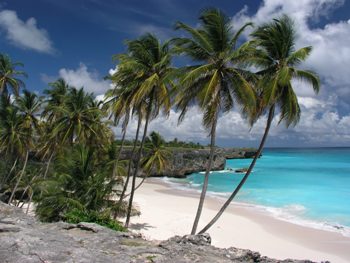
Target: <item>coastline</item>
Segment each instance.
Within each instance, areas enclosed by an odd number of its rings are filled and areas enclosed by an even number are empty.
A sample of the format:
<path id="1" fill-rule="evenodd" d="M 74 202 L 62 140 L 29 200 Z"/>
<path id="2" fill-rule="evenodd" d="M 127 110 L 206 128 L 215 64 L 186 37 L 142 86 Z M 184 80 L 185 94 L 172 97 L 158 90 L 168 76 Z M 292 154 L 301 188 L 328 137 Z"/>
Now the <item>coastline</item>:
<path id="1" fill-rule="evenodd" d="M 299 259 L 308 259 L 317 261 L 350 262 L 350 238 L 344 236 L 339 233 L 302 226 L 278 219 L 254 208 L 254 207 L 233 203 L 215 225 L 208 231 L 212 238 L 212 245 L 223 248 L 232 246 L 257 251 L 263 255 L 280 259 L 292 258 Z M 140 217 L 133 217 L 131 221 L 131 229 L 142 234 L 148 239 L 163 240 L 175 235 L 184 235 L 189 233 L 198 203 L 198 193 L 194 191 L 175 188 L 158 178 L 149 178 L 135 194 L 135 203 L 139 208 L 141 213 Z M 199 226 L 199 229 L 213 217 L 223 201 L 218 197 L 207 196 Z"/>

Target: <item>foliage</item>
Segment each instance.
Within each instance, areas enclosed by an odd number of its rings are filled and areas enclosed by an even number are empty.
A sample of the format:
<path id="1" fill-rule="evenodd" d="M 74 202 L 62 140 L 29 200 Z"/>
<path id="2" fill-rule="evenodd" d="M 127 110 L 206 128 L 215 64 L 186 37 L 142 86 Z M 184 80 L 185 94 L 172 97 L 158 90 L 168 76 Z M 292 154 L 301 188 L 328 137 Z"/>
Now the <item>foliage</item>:
<path id="1" fill-rule="evenodd" d="M 94 211 L 87 211 L 76 209 L 72 209 L 64 214 L 63 219 L 67 222 L 76 224 L 82 222 L 86 222 L 99 224 L 99 225 L 107 227 L 116 231 L 118 231 L 125 232 L 126 230 L 118 221 L 111 219 L 110 215 L 107 213 L 101 213 Z"/>
<path id="2" fill-rule="evenodd" d="M 42 191 L 42 197 L 37 197 L 37 206 L 36 210 L 39 217 L 44 221 L 56 221 L 62 219 L 63 214 L 74 208 L 101 211 L 105 210 L 108 207 L 112 207 L 117 205 L 109 199 L 115 192 L 114 187 L 117 183 L 116 179 L 112 177 L 112 168 L 109 164 L 109 160 L 103 158 L 103 153 L 94 148 L 88 148 L 82 145 L 77 145 L 70 149 L 66 149 L 62 155 L 58 156 L 55 166 L 55 173 L 46 180 L 41 183 Z"/>

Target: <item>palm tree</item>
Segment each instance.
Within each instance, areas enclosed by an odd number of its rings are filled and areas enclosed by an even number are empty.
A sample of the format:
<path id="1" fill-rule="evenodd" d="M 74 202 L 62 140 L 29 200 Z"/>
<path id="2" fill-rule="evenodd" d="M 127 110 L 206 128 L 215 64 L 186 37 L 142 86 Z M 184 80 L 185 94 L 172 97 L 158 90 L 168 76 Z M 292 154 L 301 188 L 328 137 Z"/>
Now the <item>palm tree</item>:
<path id="1" fill-rule="evenodd" d="M 17 77 L 25 77 L 27 76 L 25 72 L 16 70 L 17 65 L 18 66 L 23 66 L 23 64 L 18 62 L 12 62 L 9 56 L 0 53 L 0 95 L 6 94 L 5 95 L 7 96 L 9 89 L 10 88 L 17 97 L 19 93 L 20 86 L 24 86 L 24 82 L 20 79 Z"/>
<path id="2" fill-rule="evenodd" d="M 307 70 L 301 70 L 296 67 L 308 57 L 313 47 L 305 47 L 295 50 L 295 28 L 293 22 L 288 16 L 285 15 L 259 27 L 252 33 L 253 39 L 250 44 L 256 47 L 255 51 L 252 55 L 252 63 L 259 68 L 257 74 L 261 76 L 261 81 L 258 89 L 260 100 L 260 109 L 257 113 L 256 118 L 263 114 L 267 109 L 268 115 L 265 130 L 257 152 L 252 162 L 245 175 L 228 199 L 217 214 L 199 233 L 203 233 L 209 229 L 219 218 L 247 180 L 257 160 L 261 153 L 268 135 L 275 112 L 275 108 L 279 106 L 280 110 L 280 122 L 284 122 L 287 127 L 297 124 L 300 118 L 300 109 L 297 98 L 292 85 L 292 80 L 297 79 L 302 80 L 311 85 L 314 91 L 318 94 L 320 86 L 320 81 L 318 77 L 314 72 Z"/>
<path id="3" fill-rule="evenodd" d="M 177 97 L 177 105 L 181 112 L 179 120 L 183 119 L 189 105 L 196 101 L 204 113 L 203 122 L 205 128 L 209 130 L 209 134 L 211 138 L 210 147 L 210 154 L 198 207 L 191 234 L 195 234 L 201 214 L 207 189 L 210 170 L 211 170 L 215 148 L 216 128 L 217 122 L 220 112 L 227 112 L 231 110 L 236 102 L 240 105 L 243 113 L 248 114 L 255 107 L 255 95 L 249 81 L 253 79 L 253 75 L 237 66 L 244 61 L 244 50 L 245 46 L 236 49 L 237 41 L 240 35 L 250 23 L 245 25 L 235 33 L 231 31 L 230 20 L 222 11 L 215 9 L 207 9 L 202 12 L 199 18 L 201 25 L 197 28 L 193 28 L 181 22 L 177 22 L 176 29 L 182 29 L 191 36 L 188 38 L 177 38 L 173 40 L 176 46 L 177 52 L 188 56 L 198 64 L 186 67 L 182 69 L 185 73 L 180 83 L 181 89 Z"/>
<path id="4" fill-rule="evenodd" d="M 110 118 L 114 117 L 113 123 L 116 127 L 119 123 L 121 118 L 124 117 L 122 125 L 122 136 L 120 146 L 117 153 L 115 157 L 115 165 L 113 171 L 113 176 L 117 176 L 116 172 L 121 152 L 122 152 L 126 135 L 127 129 L 129 122 L 131 110 L 130 103 L 130 94 L 123 89 L 117 86 L 113 89 L 110 89 L 106 94 L 106 101 L 104 105 L 110 113 Z M 113 81 L 113 75 L 109 78 Z M 129 180 L 129 175 L 127 178 L 127 183 Z"/>
<path id="5" fill-rule="evenodd" d="M 138 39 L 127 42 L 128 50 L 128 54 L 119 55 L 120 64 L 118 68 L 118 73 L 120 77 L 121 83 L 127 81 L 126 85 L 132 93 L 131 100 L 134 108 L 138 108 L 142 105 L 146 105 L 145 121 L 143 135 L 139 149 L 135 160 L 135 168 L 133 174 L 131 192 L 130 196 L 127 216 L 125 226 L 128 227 L 130 219 L 135 187 L 136 178 L 140 165 L 144 143 L 147 136 L 147 130 L 150 121 L 158 115 L 162 108 L 167 115 L 171 107 L 169 90 L 173 85 L 171 77 L 173 70 L 171 66 L 171 59 L 172 57 L 169 42 L 162 43 L 154 36 L 150 34 L 146 34 Z"/>
<path id="6" fill-rule="evenodd" d="M 155 170 L 159 173 L 164 170 L 168 162 L 170 152 L 166 149 L 164 145 L 165 141 L 159 133 L 153 131 L 150 133 L 148 141 L 150 141 L 145 144 L 146 156 L 141 159 L 141 163 L 143 171 L 144 171 L 144 175 L 140 183 L 135 187 L 134 191 L 141 187 L 141 186 L 149 175 Z M 123 197 L 129 196 L 131 194 L 127 194 Z"/>
<path id="7" fill-rule="evenodd" d="M 17 117 L 20 121 L 19 126 L 17 127 L 20 131 L 18 135 L 18 141 L 23 148 L 22 150 L 25 154 L 24 164 L 21 172 L 13 189 L 8 203 L 11 204 L 12 200 L 15 195 L 17 191 L 18 186 L 21 181 L 24 174 L 28 161 L 29 151 L 33 149 L 34 145 L 35 133 L 39 131 L 39 126 L 37 116 L 37 114 L 40 109 L 40 98 L 35 94 L 25 90 L 23 96 L 17 97 L 15 103 L 18 110 L 19 116 Z M 13 136 L 17 131 L 15 130 L 9 134 Z"/>
<path id="8" fill-rule="evenodd" d="M 50 83 L 49 84 L 50 88 L 49 89 L 45 89 L 44 92 L 48 97 L 45 101 L 45 107 L 42 114 L 46 121 L 51 123 L 58 119 L 61 115 L 61 112 L 57 110 L 61 107 L 63 107 L 65 102 L 68 95 L 68 93 L 71 88 L 65 81 L 64 79 L 58 79 L 57 81 Z"/>
<path id="9" fill-rule="evenodd" d="M 94 211 L 103 212 L 109 209 L 113 204 L 109 199 L 116 181 L 111 175 L 111 167 L 107 165 L 103 155 L 101 157 L 101 151 L 94 147 L 90 148 L 80 144 L 76 144 L 71 148 L 67 148 L 65 152 L 59 155 L 55 164 L 55 173 L 49 178 L 41 183 L 41 187 L 43 190 L 43 195 L 37 202 L 36 212 L 41 219 L 45 221 L 57 221 L 63 219 L 64 214 L 74 209 L 78 209 L 82 211 Z"/>
<path id="10" fill-rule="evenodd" d="M 53 132 L 53 136 L 58 136 L 64 142 L 69 142 L 71 145 L 75 142 L 88 142 L 94 137 L 98 138 L 99 136 L 104 134 L 98 132 L 106 130 L 101 126 L 102 111 L 94 104 L 92 94 L 85 93 L 83 89 L 70 88 L 67 96 L 62 106 L 54 106 L 54 111 L 57 112 L 58 116 Z"/>
<path id="11" fill-rule="evenodd" d="M 150 138 L 149 143 L 146 143 L 145 147 L 147 151 L 147 155 L 143 158 L 142 159 L 142 167 L 145 173 L 144 177 L 137 187 L 135 187 L 135 191 L 142 185 L 146 178 L 150 175 L 153 170 L 155 170 L 159 173 L 165 169 L 167 165 L 170 153 L 165 147 L 164 145 L 165 141 L 159 133 L 152 131 L 149 136 Z"/>

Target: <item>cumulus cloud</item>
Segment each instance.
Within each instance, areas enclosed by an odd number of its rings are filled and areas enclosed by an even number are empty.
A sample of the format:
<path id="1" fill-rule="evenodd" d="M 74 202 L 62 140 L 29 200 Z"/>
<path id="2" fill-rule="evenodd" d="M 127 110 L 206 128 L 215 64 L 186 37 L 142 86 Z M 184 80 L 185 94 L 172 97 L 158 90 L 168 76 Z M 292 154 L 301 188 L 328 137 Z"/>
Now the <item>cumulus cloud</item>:
<path id="1" fill-rule="evenodd" d="M 85 91 L 94 93 L 96 95 L 104 94 L 110 87 L 110 82 L 102 79 L 96 71 L 89 71 L 87 67 L 84 63 L 80 63 L 79 67 L 76 69 L 69 69 L 63 68 L 59 70 L 59 77 L 63 78 L 66 82 L 75 87 L 79 88 L 84 87 Z"/>
<path id="2" fill-rule="evenodd" d="M 22 20 L 18 17 L 16 12 L 11 10 L 2 10 L 0 13 L 0 27 L 5 33 L 8 40 L 14 45 L 24 49 L 30 49 L 38 52 L 47 53 L 51 54 L 55 52 L 52 43 L 46 30 L 44 29 L 38 28 L 36 19 L 32 17 L 25 21 Z"/>
<path id="3" fill-rule="evenodd" d="M 350 43 L 350 20 L 334 22 L 327 24 L 323 27 L 310 26 L 318 22 L 321 17 L 326 17 L 329 13 L 343 4 L 345 0 L 304 0 L 296 1 L 274 0 L 264 0 L 262 4 L 256 13 L 252 15 L 248 15 L 248 7 L 246 6 L 237 14 L 232 18 L 232 24 L 234 28 L 238 28 L 248 21 L 252 21 L 256 26 L 269 21 L 284 14 L 290 15 L 294 20 L 298 31 L 297 48 L 304 46 L 313 46 L 313 51 L 303 66 L 311 69 L 315 71 L 321 76 L 323 83 L 323 87 L 322 96 L 325 97 L 336 91 L 347 104 L 350 104 L 350 74 L 347 73 L 350 66 L 350 47 L 348 43 Z M 301 85 L 304 92 L 308 92 L 308 96 L 313 96 L 312 91 Z"/>
<path id="4" fill-rule="evenodd" d="M 278 113 L 275 117 L 272 124 L 267 145 L 272 146 L 342 146 L 350 144 L 350 114 L 343 116 L 335 109 L 338 102 L 337 96 L 332 96 L 325 100 L 308 97 L 299 97 L 299 102 L 302 113 L 301 119 L 297 126 L 287 129 L 283 123 L 279 123 L 279 118 Z M 191 106 L 183 122 L 178 125 L 179 112 L 171 110 L 168 118 L 162 115 L 152 121 L 149 127 L 149 131 L 156 131 L 163 135 L 166 139 L 170 140 L 176 137 L 181 140 L 208 143 L 208 132 L 202 127 L 202 113 L 197 106 Z M 219 117 L 217 128 L 217 140 L 219 145 L 232 145 L 253 146 L 257 147 L 263 134 L 267 120 L 265 116 L 261 118 L 251 128 L 247 123 L 245 119 L 236 111 L 232 111 Z M 136 132 L 137 120 L 133 118 L 129 124 L 127 135 L 129 139 L 132 139 Z M 116 136 L 120 138 L 121 132 L 120 127 L 114 128 Z"/>

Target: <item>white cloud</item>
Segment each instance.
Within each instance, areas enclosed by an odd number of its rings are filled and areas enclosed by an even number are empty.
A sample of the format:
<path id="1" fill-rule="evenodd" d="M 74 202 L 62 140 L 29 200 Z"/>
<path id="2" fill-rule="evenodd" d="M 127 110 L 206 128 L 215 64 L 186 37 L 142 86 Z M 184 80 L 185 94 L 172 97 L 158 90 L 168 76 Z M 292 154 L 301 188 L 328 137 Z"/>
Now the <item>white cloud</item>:
<path id="1" fill-rule="evenodd" d="M 47 53 L 51 54 L 55 52 L 48 34 L 46 30 L 37 27 L 37 23 L 35 18 L 31 17 L 27 21 L 23 21 L 18 17 L 16 12 L 11 10 L 4 10 L 0 12 L 0 29 L 6 32 L 6 38 L 13 44 L 21 48 L 34 50 L 38 52 Z"/>
<path id="2" fill-rule="evenodd" d="M 304 0 L 296 1 L 274 0 L 264 0 L 255 14 L 249 15 L 247 5 L 232 18 L 232 24 L 235 29 L 240 28 L 245 22 L 252 21 L 256 26 L 287 13 L 294 19 L 297 30 L 297 48 L 304 46 L 313 46 L 313 50 L 310 56 L 302 66 L 316 71 L 321 77 L 322 85 L 320 94 L 316 95 L 310 86 L 298 81 L 292 81 L 297 94 L 302 111 L 301 120 L 297 126 L 286 130 L 283 125 L 271 127 L 271 140 L 283 140 L 286 144 L 290 143 L 308 145 L 350 145 L 350 115 L 348 111 L 350 107 L 350 75 L 348 71 L 350 67 L 350 20 L 333 22 L 321 27 L 316 26 L 322 16 L 327 18 L 331 11 L 342 6 L 345 0 Z M 226 126 L 222 123 L 222 130 L 226 137 L 230 137 L 229 128 L 236 124 L 235 130 L 240 134 L 241 120 L 236 112 L 232 112 Z M 248 138 L 256 138 L 256 131 L 263 131 L 263 119 L 255 125 Z M 245 37 L 251 32 L 247 31 Z M 273 122 L 277 123 L 277 117 Z"/>
<path id="3" fill-rule="evenodd" d="M 350 144 L 350 114 L 345 116 L 341 116 L 336 109 L 337 97 L 331 97 L 326 101 L 308 97 L 300 97 L 299 100 L 302 112 L 301 120 L 296 127 L 290 127 L 287 129 L 283 123 L 279 124 L 279 115 L 275 116 L 270 131 L 267 145 L 290 146 L 310 146 L 321 145 L 325 146 L 340 145 L 342 146 Z M 202 113 L 196 105 L 189 109 L 185 119 L 182 123 L 178 125 L 178 121 L 179 113 L 171 109 L 168 119 L 162 115 L 150 123 L 149 131 L 157 131 L 169 140 L 176 137 L 180 140 L 209 143 L 208 132 L 202 127 Z M 251 129 L 247 123 L 237 111 L 232 111 L 219 118 L 217 128 L 217 141 L 228 143 L 231 145 L 248 145 L 257 147 L 263 134 L 266 123 L 266 116 L 259 119 Z M 133 118 L 128 125 L 127 137 L 131 139 L 135 136 L 137 120 Z M 121 137 L 121 129 L 118 127 L 114 129 L 117 137 Z"/>
<path id="4" fill-rule="evenodd" d="M 85 91 L 92 92 L 96 95 L 103 94 L 110 88 L 110 82 L 102 79 L 96 71 L 89 71 L 86 65 L 81 62 L 77 69 L 69 69 L 63 68 L 59 70 L 59 77 L 63 78 L 66 82 L 75 87 L 78 88 L 84 87 Z"/>
<path id="5" fill-rule="evenodd" d="M 284 14 L 290 15 L 294 20 L 296 25 L 298 37 L 297 42 L 297 48 L 304 46 L 313 46 L 313 51 L 303 66 L 311 69 L 317 72 L 321 77 L 323 82 L 321 95 L 324 98 L 335 91 L 350 105 L 350 74 L 347 73 L 350 66 L 350 20 L 330 23 L 321 28 L 311 27 L 310 24 L 317 22 L 321 16 L 326 16 L 333 10 L 340 7 L 344 2 L 344 0 L 304 0 L 296 1 L 274 0 L 264 0 L 257 12 L 251 16 L 248 13 L 248 7 L 244 7 L 238 14 L 233 17 L 232 22 L 234 28 L 238 28 L 248 21 L 252 21 L 256 25 L 260 25 Z M 314 96 L 311 89 L 299 83 L 302 87 L 302 95 Z M 249 31 L 247 31 L 246 36 L 248 35 Z"/>

